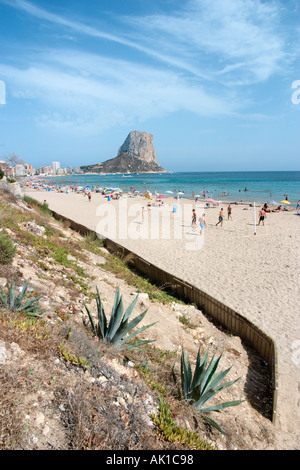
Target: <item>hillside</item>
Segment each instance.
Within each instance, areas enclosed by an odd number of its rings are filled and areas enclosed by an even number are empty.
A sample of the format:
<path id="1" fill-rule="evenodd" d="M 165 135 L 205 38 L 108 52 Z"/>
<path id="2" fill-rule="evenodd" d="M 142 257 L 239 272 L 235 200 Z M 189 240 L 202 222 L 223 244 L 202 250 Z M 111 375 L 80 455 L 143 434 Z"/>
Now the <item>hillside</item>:
<path id="1" fill-rule="evenodd" d="M 268 384 L 268 370 L 263 361 L 237 338 L 217 328 L 195 307 L 178 301 L 130 270 L 130 260 L 120 260 L 108 252 L 97 238 L 82 236 L 64 224 L 55 220 L 46 206 L 1 192 L 0 197 L 0 228 L 4 228 L 17 245 L 17 252 L 12 265 L 0 265 L 0 284 L 5 288 L 7 279 L 13 280 L 20 289 L 29 278 L 33 296 L 41 296 L 39 308 L 46 311 L 37 319 L 31 319 L 20 313 L 13 313 L 0 305 L 0 449 L 47 450 L 91 449 L 96 450 L 180 450 L 193 448 L 214 449 L 279 449 L 276 433 L 269 420 L 271 408 Z M 200 344 L 212 354 L 222 354 L 221 371 L 233 365 L 230 380 L 242 377 L 233 387 L 222 391 L 221 401 L 241 398 L 245 400 L 240 406 L 226 409 L 215 418 L 224 430 L 224 435 L 207 425 L 193 407 L 180 400 L 178 385 L 174 381 L 173 366 L 177 380 L 180 380 L 180 356 L 182 344 L 194 363 Z M 90 306 L 92 312 L 96 313 L 95 291 L 97 285 L 107 314 L 112 310 L 116 285 L 120 287 L 125 307 L 131 303 L 137 291 L 141 293 L 134 310 L 134 317 L 148 308 L 143 324 L 157 323 L 139 335 L 140 339 L 156 340 L 137 350 L 122 352 L 94 337 L 89 326 L 84 303 Z M 170 415 L 167 424 L 162 418 L 169 409 Z"/>
<path id="2" fill-rule="evenodd" d="M 128 156 L 128 154 L 122 154 L 117 157 L 98 164 L 85 166 L 81 166 L 80 169 L 86 173 L 137 173 L 160 172 L 165 172 L 164 169 L 154 162 L 147 162 L 135 157 Z"/>

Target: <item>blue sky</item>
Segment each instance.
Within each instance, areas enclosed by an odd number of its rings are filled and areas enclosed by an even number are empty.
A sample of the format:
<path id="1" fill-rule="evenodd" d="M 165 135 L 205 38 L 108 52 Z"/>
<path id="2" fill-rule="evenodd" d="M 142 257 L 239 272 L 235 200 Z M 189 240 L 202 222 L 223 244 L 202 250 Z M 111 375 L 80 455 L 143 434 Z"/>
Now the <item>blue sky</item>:
<path id="1" fill-rule="evenodd" d="M 152 133 L 158 162 L 169 171 L 300 170 L 300 4 L 299 0 L 87 0 L 0 0 L 0 157 L 14 153 L 36 168 L 60 160 L 62 167 L 97 163 L 116 156 L 119 148 L 132 129 Z"/>

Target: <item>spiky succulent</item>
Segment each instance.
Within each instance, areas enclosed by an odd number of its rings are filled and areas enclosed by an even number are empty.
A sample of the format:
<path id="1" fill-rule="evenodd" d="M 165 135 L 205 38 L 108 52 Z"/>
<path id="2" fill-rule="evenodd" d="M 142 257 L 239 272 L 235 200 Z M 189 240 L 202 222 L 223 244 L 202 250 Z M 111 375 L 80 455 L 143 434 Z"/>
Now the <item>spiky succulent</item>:
<path id="1" fill-rule="evenodd" d="M 114 303 L 109 322 L 108 322 L 100 296 L 98 288 L 97 289 L 96 299 L 98 323 L 96 324 L 90 311 L 86 303 L 85 306 L 93 332 L 99 339 L 112 344 L 121 349 L 132 349 L 151 342 L 153 340 L 141 340 L 134 342 L 128 342 L 135 336 L 156 323 L 156 322 L 142 327 L 129 334 L 128 333 L 135 328 L 137 324 L 141 322 L 147 312 L 148 309 L 129 322 L 129 318 L 138 299 L 138 294 L 124 313 L 123 301 L 118 286 L 115 293 Z"/>
<path id="2" fill-rule="evenodd" d="M 23 312 L 30 316 L 40 316 L 44 311 L 38 312 L 39 302 L 40 297 L 34 298 L 29 295 L 27 291 L 29 283 L 29 280 L 27 280 L 20 294 L 16 296 L 16 290 L 14 281 L 12 280 L 10 285 L 7 279 L 7 294 L 1 285 L 0 287 L 0 303 L 8 310 L 18 312 Z"/>
<path id="3" fill-rule="evenodd" d="M 183 398 L 191 403 L 200 413 L 204 413 L 212 411 L 220 412 L 222 409 L 240 404 L 244 400 L 237 400 L 210 406 L 203 406 L 221 391 L 237 382 L 239 378 L 235 380 L 221 384 L 222 381 L 231 369 L 231 367 L 223 371 L 216 373 L 222 355 L 215 360 L 214 359 L 214 355 L 208 365 L 208 348 L 202 358 L 201 356 L 199 347 L 195 369 L 193 376 L 190 363 L 183 348 L 182 347 L 181 362 L 181 386 Z M 212 420 L 206 416 L 204 416 L 206 420 L 220 431 L 223 432 L 221 428 Z"/>

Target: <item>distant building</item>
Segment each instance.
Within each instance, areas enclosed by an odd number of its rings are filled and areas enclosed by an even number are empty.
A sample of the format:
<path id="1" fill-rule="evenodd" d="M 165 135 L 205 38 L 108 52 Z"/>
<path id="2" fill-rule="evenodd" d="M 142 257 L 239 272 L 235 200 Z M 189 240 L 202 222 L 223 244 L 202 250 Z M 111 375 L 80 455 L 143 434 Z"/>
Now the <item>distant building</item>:
<path id="1" fill-rule="evenodd" d="M 2 160 L 0 162 L 0 167 L 2 171 L 3 171 L 6 176 L 9 176 L 10 165 L 6 162 Z"/>
<path id="2" fill-rule="evenodd" d="M 52 166 L 43 166 L 41 167 L 37 170 L 38 174 L 53 174 L 54 171 Z"/>
<path id="3" fill-rule="evenodd" d="M 61 168 L 60 163 L 61 162 L 54 162 L 52 163 L 53 169 L 53 173 L 56 174 L 57 174 L 58 169 L 59 169 Z"/>
<path id="4" fill-rule="evenodd" d="M 33 173 L 33 169 L 32 165 L 25 164 L 24 166 L 25 172 L 28 175 L 32 175 Z"/>
<path id="5" fill-rule="evenodd" d="M 66 169 L 58 168 L 56 172 L 57 175 L 62 175 L 67 174 L 67 170 Z"/>
<path id="6" fill-rule="evenodd" d="M 77 174 L 81 174 L 84 172 L 79 168 L 81 167 L 75 167 L 74 169 L 74 173 Z"/>

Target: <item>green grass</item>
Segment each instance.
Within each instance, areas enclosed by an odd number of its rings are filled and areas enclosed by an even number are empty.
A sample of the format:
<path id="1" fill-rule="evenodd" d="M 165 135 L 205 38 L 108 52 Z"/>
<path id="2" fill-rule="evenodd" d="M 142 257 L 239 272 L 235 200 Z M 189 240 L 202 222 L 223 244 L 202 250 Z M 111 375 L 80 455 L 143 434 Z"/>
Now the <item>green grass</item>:
<path id="1" fill-rule="evenodd" d="M 105 257 L 106 263 L 99 265 L 101 268 L 106 270 L 112 273 L 121 278 L 129 285 L 136 288 L 138 292 L 142 292 L 148 294 L 150 300 L 155 300 L 163 304 L 169 304 L 173 302 L 182 303 L 182 302 L 149 280 L 136 273 L 128 266 L 128 262 L 125 258 L 121 258 L 115 255 L 101 251 L 101 256 Z"/>
<path id="2" fill-rule="evenodd" d="M 48 204 L 46 203 L 41 203 L 30 196 L 24 195 L 23 198 L 24 201 L 29 205 L 40 212 L 45 215 L 48 215 L 52 217 L 53 215 L 51 211 L 48 207 Z"/>

